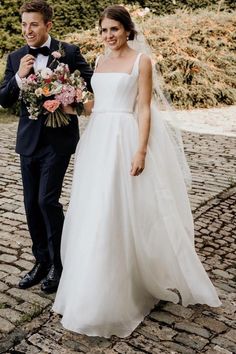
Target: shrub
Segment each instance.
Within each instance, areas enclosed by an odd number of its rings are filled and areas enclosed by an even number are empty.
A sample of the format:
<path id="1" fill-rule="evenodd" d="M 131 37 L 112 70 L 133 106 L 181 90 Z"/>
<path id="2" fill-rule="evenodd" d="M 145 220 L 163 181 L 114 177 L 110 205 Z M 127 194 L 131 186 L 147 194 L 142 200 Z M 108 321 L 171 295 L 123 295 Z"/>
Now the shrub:
<path id="1" fill-rule="evenodd" d="M 136 3 L 143 7 L 147 6 L 157 15 L 173 14 L 178 9 L 190 9 L 194 10 L 207 7 L 213 9 L 227 10 L 231 11 L 236 9 L 236 0 L 158 0 L 154 1 L 148 0 L 131 1 L 125 0 L 98 0 L 100 1 L 92 0 L 88 1 L 82 0 L 58 0 L 55 5 L 55 1 L 49 0 L 48 1 L 54 8 L 54 25 L 52 34 L 59 37 L 68 33 L 71 33 L 83 29 L 88 29 L 93 28 L 98 18 L 100 12 L 107 6 L 111 4 L 117 3 L 132 4 Z M 0 10 L 1 25 L 0 34 L 0 56 L 21 46 L 24 42 L 21 34 L 19 9 L 24 0 L 2 0 Z"/>
<path id="2" fill-rule="evenodd" d="M 163 77 L 164 84 L 163 89 L 170 97 L 175 107 L 181 109 L 202 107 L 215 107 L 215 106 L 236 104 L 236 43 L 235 39 L 236 28 L 236 24 L 234 20 L 235 13 L 222 12 L 218 13 L 201 10 L 197 13 L 191 14 L 186 11 L 184 12 L 179 10 L 176 14 L 158 17 L 151 14 L 144 18 L 139 19 L 140 24 L 153 52 L 153 56 Z M 96 57 L 99 52 L 103 50 L 96 29 L 70 34 L 65 37 L 66 41 L 79 44 L 83 54 L 89 62 L 93 65 Z"/>

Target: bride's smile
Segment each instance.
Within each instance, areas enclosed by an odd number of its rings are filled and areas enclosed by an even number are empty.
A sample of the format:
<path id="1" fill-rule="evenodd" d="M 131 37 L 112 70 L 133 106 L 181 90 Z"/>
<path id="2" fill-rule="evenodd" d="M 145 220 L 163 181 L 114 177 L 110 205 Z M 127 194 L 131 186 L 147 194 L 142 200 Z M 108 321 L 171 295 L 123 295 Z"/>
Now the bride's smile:
<path id="1" fill-rule="evenodd" d="M 103 42 L 111 49 L 114 50 L 119 50 L 127 46 L 127 38 L 129 35 L 129 31 L 126 31 L 123 25 L 119 22 L 108 18 L 104 18 L 102 22 L 101 34 Z"/>

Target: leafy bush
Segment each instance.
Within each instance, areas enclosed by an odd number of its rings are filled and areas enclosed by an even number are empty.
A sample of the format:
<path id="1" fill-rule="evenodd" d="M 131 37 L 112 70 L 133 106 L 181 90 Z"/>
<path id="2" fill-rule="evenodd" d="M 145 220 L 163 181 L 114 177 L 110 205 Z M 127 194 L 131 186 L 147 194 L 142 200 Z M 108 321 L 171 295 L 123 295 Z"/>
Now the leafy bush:
<path id="1" fill-rule="evenodd" d="M 143 18 L 137 17 L 136 22 L 138 21 L 153 51 L 153 57 L 163 77 L 164 84 L 163 89 L 170 97 L 175 107 L 181 109 L 202 107 L 211 107 L 236 104 L 236 32 L 235 13 L 222 12 L 218 13 L 201 10 L 197 13 L 192 14 L 178 10 L 176 14 L 158 17 L 151 14 Z M 65 37 L 66 41 L 79 44 L 83 54 L 93 66 L 96 56 L 103 50 L 96 29 L 92 29 L 77 33 L 70 34 Z M 134 9 L 132 18 L 138 12 Z"/>
<path id="2" fill-rule="evenodd" d="M 99 16 L 99 14 L 106 6 L 116 3 L 132 4 L 136 3 L 143 7 L 148 7 L 157 15 L 162 15 L 174 13 L 179 8 L 189 9 L 193 10 L 206 7 L 223 10 L 232 10 L 236 9 L 236 0 L 158 0 L 154 1 L 150 0 L 139 0 L 135 1 L 121 0 L 92 0 L 88 1 L 84 0 L 57 0 L 56 5 L 54 0 L 47 0 L 54 8 L 54 25 L 52 33 L 58 37 L 70 33 L 83 29 L 88 29 L 93 28 Z M 0 34 L 0 56 L 21 46 L 24 42 L 21 34 L 19 10 L 20 7 L 24 1 L 22 0 L 2 0 L 0 10 L 1 25 Z"/>
<path id="3" fill-rule="evenodd" d="M 175 107 L 181 108 L 206 107 L 236 104 L 236 31 L 235 12 L 231 14 L 226 12 L 218 13 L 201 10 L 198 14 L 192 15 L 179 11 L 174 15 L 155 18 L 151 18 L 144 25 L 144 32 L 155 54 L 155 57 L 165 82 L 165 89 L 170 95 Z"/>
<path id="4" fill-rule="evenodd" d="M 172 6 L 185 6 L 184 10 L 178 10 L 173 14 L 157 17 L 153 12 L 143 17 L 137 16 L 137 7 L 133 6 L 132 15 L 140 24 L 154 54 L 154 58 L 164 79 L 164 89 L 170 96 L 176 108 L 211 107 L 225 105 L 236 104 L 236 38 L 235 7 L 235 1 L 183 0 L 154 1 L 153 9 L 172 12 Z M 59 1 L 55 9 L 55 24 L 54 33 L 58 37 L 72 43 L 78 43 L 87 61 L 93 65 L 95 58 L 102 49 L 102 45 L 99 39 L 98 32 L 94 25 L 98 12 L 107 5 L 109 1 L 91 1 L 86 4 L 80 1 L 70 0 L 66 1 Z M 8 51 L 20 46 L 21 38 L 17 31 L 19 24 L 19 15 L 14 24 L 13 18 L 22 1 L 18 0 L 11 1 L 3 0 L 3 9 L 8 6 L 10 10 L 3 20 L 5 30 L 0 29 L 1 43 L 0 48 L 2 52 Z M 197 6 L 199 2 L 202 6 L 210 5 L 215 7 L 217 11 L 198 10 L 194 12 L 187 10 L 187 6 Z M 5 59 L 0 59 L 0 81 L 5 65 Z M 152 1 L 139 1 L 144 6 L 148 6 Z M 90 27 L 86 30 L 78 30 L 79 26 Z M 226 6 L 232 11 L 219 11 Z M 1 6 L 0 16 L 4 14 Z M 12 16 L 12 20 L 7 19 Z"/>

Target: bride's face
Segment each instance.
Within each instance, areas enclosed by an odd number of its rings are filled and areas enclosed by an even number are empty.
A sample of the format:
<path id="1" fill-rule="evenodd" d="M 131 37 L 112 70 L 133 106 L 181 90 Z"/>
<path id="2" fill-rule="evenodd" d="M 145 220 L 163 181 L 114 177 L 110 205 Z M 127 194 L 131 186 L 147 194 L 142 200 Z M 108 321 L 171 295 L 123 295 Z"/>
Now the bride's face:
<path id="1" fill-rule="evenodd" d="M 127 43 L 127 36 L 130 34 L 125 29 L 123 25 L 118 21 L 113 20 L 108 18 L 104 18 L 101 24 L 101 34 L 103 42 L 112 50 L 117 50 L 121 48 Z"/>

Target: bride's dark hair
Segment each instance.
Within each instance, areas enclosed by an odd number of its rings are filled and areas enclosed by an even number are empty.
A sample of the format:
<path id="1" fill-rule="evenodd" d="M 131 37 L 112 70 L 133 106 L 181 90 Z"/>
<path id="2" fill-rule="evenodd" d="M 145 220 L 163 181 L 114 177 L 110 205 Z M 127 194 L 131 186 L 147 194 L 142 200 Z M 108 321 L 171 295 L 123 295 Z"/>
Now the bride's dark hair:
<path id="1" fill-rule="evenodd" d="M 99 21 L 99 26 L 101 29 L 101 25 L 104 18 L 108 18 L 119 22 L 124 26 L 125 30 L 130 32 L 128 39 L 132 41 L 135 37 L 137 33 L 135 29 L 135 26 L 131 18 L 129 13 L 123 6 L 117 5 L 112 5 L 105 8 L 105 9 L 100 16 Z"/>

